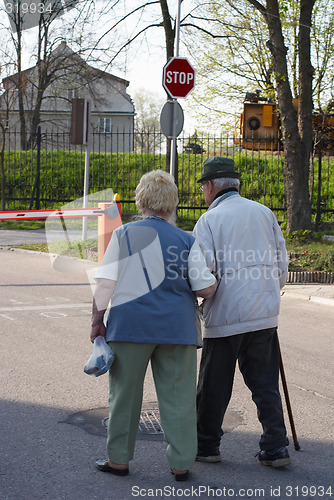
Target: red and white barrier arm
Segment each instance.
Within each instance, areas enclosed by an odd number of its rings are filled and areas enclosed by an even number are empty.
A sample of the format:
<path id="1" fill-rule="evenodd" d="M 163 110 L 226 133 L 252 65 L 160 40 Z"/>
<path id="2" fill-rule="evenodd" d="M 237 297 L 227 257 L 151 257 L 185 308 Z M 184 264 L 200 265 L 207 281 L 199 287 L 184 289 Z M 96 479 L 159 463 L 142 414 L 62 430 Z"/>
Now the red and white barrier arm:
<path id="1" fill-rule="evenodd" d="M 77 217 L 94 217 L 103 215 L 104 211 L 100 209 L 82 208 L 76 209 L 54 210 L 34 210 L 20 211 L 18 212 L 14 211 L 10 211 L 0 212 L 0 220 L 9 220 L 32 219 L 62 218 Z"/>

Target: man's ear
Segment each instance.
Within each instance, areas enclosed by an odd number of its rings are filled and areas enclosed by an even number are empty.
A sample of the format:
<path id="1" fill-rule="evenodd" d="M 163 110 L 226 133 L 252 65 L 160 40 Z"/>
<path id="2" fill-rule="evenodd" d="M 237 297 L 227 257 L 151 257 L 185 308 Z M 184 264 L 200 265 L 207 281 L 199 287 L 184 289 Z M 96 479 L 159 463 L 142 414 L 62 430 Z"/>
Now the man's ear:
<path id="1" fill-rule="evenodd" d="M 210 195 L 213 192 L 214 186 L 211 180 L 209 180 L 207 181 L 208 185 L 208 191 Z"/>

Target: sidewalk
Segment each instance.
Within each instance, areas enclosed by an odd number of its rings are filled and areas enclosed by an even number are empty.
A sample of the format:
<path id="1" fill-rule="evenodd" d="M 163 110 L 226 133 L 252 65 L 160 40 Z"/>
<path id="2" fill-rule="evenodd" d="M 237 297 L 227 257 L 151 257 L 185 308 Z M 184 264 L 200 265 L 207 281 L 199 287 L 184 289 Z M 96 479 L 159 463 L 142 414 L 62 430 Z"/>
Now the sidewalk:
<path id="1" fill-rule="evenodd" d="M 326 305 L 330 305 L 334 306 L 334 285 L 332 284 L 286 284 L 282 290 L 282 294 L 290 298 L 303 299 L 306 301 L 310 301 L 320 303 Z"/>

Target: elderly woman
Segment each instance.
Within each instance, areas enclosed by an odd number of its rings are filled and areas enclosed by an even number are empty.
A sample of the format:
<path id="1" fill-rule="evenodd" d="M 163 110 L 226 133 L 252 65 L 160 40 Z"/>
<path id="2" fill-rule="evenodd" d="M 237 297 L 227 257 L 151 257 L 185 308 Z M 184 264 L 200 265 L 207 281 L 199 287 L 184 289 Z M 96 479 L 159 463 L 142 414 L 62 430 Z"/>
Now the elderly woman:
<path id="1" fill-rule="evenodd" d="M 196 388 L 196 352 L 197 337 L 195 317 L 195 295 L 206 298 L 213 294 L 216 288 L 216 280 L 206 267 L 205 260 L 193 236 L 168 223 L 178 203 L 177 188 L 172 177 L 161 169 L 144 174 L 136 189 L 136 204 L 143 216 L 142 220 L 123 225 L 114 231 L 109 245 L 95 277 L 97 284 L 93 302 L 91 341 L 100 335 L 104 336 L 115 354 L 115 360 L 109 372 L 110 391 L 109 400 L 110 406 L 107 445 L 108 460 L 97 460 L 96 465 L 99 470 L 121 476 L 129 474 L 129 462 L 133 457 L 141 410 L 145 374 L 150 360 L 159 406 L 161 421 L 167 446 L 167 458 L 172 472 L 178 481 L 186 480 L 196 457 L 197 445 L 195 398 Z M 110 310 L 106 327 L 103 320 L 110 298 Z"/>

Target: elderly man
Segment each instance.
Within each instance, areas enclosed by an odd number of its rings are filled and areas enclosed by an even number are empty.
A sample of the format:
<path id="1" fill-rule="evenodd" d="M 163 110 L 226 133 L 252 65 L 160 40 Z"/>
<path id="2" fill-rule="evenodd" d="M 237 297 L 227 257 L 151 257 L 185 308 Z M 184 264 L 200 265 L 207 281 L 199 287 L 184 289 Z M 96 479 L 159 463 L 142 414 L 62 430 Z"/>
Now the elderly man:
<path id="1" fill-rule="evenodd" d="M 277 331 L 280 302 L 280 290 L 285 284 L 288 266 L 288 258 L 282 233 L 275 217 L 269 208 L 239 195 L 239 177 L 232 159 L 221 157 L 212 157 L 206 161 L 199 181 L 208 209 L 199 219 L 194 229 L 194 234 L 204 253 L 208 267 L 217 277 L 218 287 L 214 295 L 203 303 L 203 348 L 197 392 L 198 430 L 198 448 L 197 461 L 216 463 L 221 460 L 219 449 L 222 432 L 221 428 L 224 416 L 231 397 L 236 363 L 238 361 L 240 371 L 256 405 L 258 417 L 263 429 L 259 444 L 258 463 L 280 468 L 291 463 L 287 449 L 288 444 L 279 389 L 279 348 Z"/>

